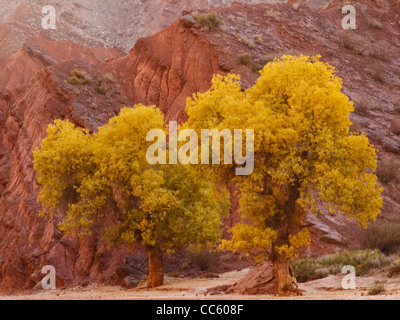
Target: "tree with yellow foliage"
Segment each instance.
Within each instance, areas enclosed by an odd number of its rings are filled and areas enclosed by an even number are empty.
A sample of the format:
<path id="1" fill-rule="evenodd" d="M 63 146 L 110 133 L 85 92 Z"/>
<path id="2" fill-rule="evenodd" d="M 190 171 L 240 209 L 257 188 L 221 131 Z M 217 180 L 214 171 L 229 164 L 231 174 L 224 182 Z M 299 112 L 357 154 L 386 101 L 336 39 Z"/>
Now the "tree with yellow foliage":
<path id="1" fill-rule="evenodd" d="M 364 134 L 349 133 L 350 124 L 349 115 L 354 109 L 347 96 L 341 92 L 343 82 L 335 75 L 334 68 L 320 61 L 320 57 L 285 56 L 266 65 L 254 86 L 245 91 L 241 90 L 240 77 L 235 75 L 215 76 L 210 90 L 188 99 L 186 108 L 189 118 L 183 128 L 192 128 L 198 132 L 202 129 L 254 129 L 255 137 L 254 145 L 255 161 L 253 175 L 234 177 L 233 165 L 214 166 L 213 170 L 218 171 L 225 176 L 230 175 L 240 189 L 240 205 L 243 221 L 231 229 L 232 239 L 223 243 L 223 247 L 248 253 L 260 258 L 268 258 L 273 262 L 280 295 L 293 295 L 300 294 L 290 263 L 298 254 L 299 247 L 310 245 L 310 235 L 303 223 L 308 212 L 342 214 L 358 222 L 359 226 L 366 227 L 369 222 L 375 220 L 382 207 L 381 190 L 374 173 L 377 165 L 376 151 Z"/>
<path id="2" fill-rule="evenodd" d="M 162 285 L 164 276 L 162 258 L 164 254 L 169 254 L 182 247 L 196 247 L 215 244 L 221 237 L 221 217 L 229 211 L 229 200 L 224 191 L 216 187 L 211 179 L 193 174 L 187 167 L 180 165 L 149 165 L 146 156 L 146 152 L 152 142 L 146 142 L 147 133 L 151 130 L 164 127 L 164 118 L 162 113 L 154 107 L 138 105 L 133 108 L 124 108 L 117 117 L 112 119 L 95 133 L 91 134 L 86 130 L 78 128 L 68 121 L 57 120 L 47 128 L 47 137 L 41 142 L 41 147 L 34 152 L 34 168 L 37 173 L 38 181 L 43 187 L 40 193 L 45 215 L 51 215 L 58 209 L 65 216 L 59 226 L 61 230 L 70 233 L 77 230 L 81 236 L 91 235 L 93 228 L 101 228 L 107 240 L 132 244 L 142 244 L 147 250 L 149 271 L 147 282 L 148 287 L 156 287 Z"/>

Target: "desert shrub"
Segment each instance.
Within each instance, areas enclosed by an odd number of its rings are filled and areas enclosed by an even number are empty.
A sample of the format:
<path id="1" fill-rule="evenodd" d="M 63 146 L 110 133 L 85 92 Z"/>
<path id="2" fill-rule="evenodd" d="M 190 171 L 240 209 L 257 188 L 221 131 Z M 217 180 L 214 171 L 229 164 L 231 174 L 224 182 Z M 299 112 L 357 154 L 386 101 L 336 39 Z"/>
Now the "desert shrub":
<path id="1" fill-rule="evenodd" d="M 250 55 L 246 53 L 244 54 L 239 54 L 238 56 L 238 60 L 239 64 L 246 66 L 248 66 L 251 62 L 252 59 Z"/>
<path id="2" fill-rule="evenodd" d="M 382 61 L 388 61 L 390 53 L 387 48 L 380 46 L 373 48 L 370 53 L 370 56 Z"/>
<path id="3" fill-rule="evenodd" d="M 375 286 L 368 291 L 368 295 L 370 296 L 377 295 L 381 293 L 385 293 L 386 291 L 384 285 L 381 283 L 377 283 Z"/>
<path id="4" fill-rule="evenodd" d="M 263 39 L 261 34 L 256 34 L 254 37 L 255 42 L 260 45 L 264 44 L 263 43 Z"/>
<path id="5" fill-rule="evenodd" d="M 389 259 L 379 250 L 374 250 L 368 249 L 366 250 L 358 250 L 350 252 L 346 252 L 327 255 L 316 259 L 300 259 L 292 263 L 292 266 L 296 277 L 299 282 L 304 282 L 323 278 L 330 274 L 336 274 L 341 273 L 343 266 L 347 265 L 351 265 L 355 267 L 357 276 L 366 274 L 369 271 L 374 268 L 381 268 L 389 263 Z"/>
<path id="6" fill-rule="evenodd" d="M 269 11 L 268 9 L 265 15 L 267 19 L 268 20 L 273 21 L 277 21 L 278 19 L 278 17 L 274 10 L 270 9 Z"/>
<path id="7" fill-rule="evenodd" d="M 395 180 L 396 178 L 397 173 L 399 169 L 399 163 L 396 161 L 387 158 L 383 158 L 378 162 L 378 166 L 376 172 L 376 174 L 380 182 L 386 184 L 391 182 Z"/>
<path id="8" fill-rule="evenodd" d="M 196 252 L 191 253 L 189 257 L 189 262 L 198 268 L 202 271 L 208 270 L 215 259 L 215 255 L 216 254 L 211 251 L 203 249 L 203 250 Z"/>
<path id="9" fill-rule="evenodd" d="M 240 34 L 236 34 L 236 38 L 238 42 L 242 43 L 248 47 L 252 49 L 256 48 L 255 47 L 255 42 L 247 37 Z"/>
<path id="10" fill-rule="evenodd" d="M 340 46 L 348 50 L 356 50 L 357 48 L 360 44 L 356 37 L 350 32 L 345 30 L 344 30 L 340 32 L 339 33 L 339 38 Z"/>
<path id="11" fill-rule="evenodd" d="M 390 278 L 394 276 L 400 274 L 400 258 L 396 258 L 388 267 L 387 269 L 388 273 L 388 277 Z"/>
<path id="12" fill-rule="evenodd" d="M 375 63 L 377 64 L 373 64 L 370 70 L 370 74 L 373 79 L 377 82 L 384 84 L 386 80 L 386 71 L 384 66 L 380 63 Z"/>
<path id="13" fill-rule="evenodd" d="M 210 31 L 218 28 L 223 25 L 223 19 L 221 19 L 218 15 L 216 11 L 212 11 L 208 13 L 196 14 L 194 15 L 194 19 L 201 25 L 206 28 Z"/>
<path id="14" fill-rule="evenodd" d="M 365 230 L 364 237 L 365 247 L 372 249 L 377 249 L 384 253 L 388 254 L 394 252 L 399 248 L 400 244 L 400 223 L 396 222 L 390 223 L 380 223 L 372 224 Z"/>
<path id="15" fill-rule="evenodd" d="M 68 78 L 68 83 L 75 85 L 85 85 L 90 84 L 92 80 L 90 76 L 85 72 L 77 69 L 74 69 L 71 73 L 69 79 Z"/>
<path id="16" fill-rule="evenodd" d="M 369 110 L 370 112 L 371 106 L 369 100 L 365 97 L 363 97 L 355 103 L 355 111 L 357 114 L 364 115 L 368 114 Z"/>
<path id="17" fill-rule="evenodd" d="M 371 17 L 368 17 L 367 20 L 367 24 L 371 27 L 378 29 L 381 29 L 383 27 L 382 23 L 375 18 Z"/>
<path id="18" fill-rule="evenodd" d="M 252 62 L 250 63 L 250 67 L 253 73 L 254 72 L 258 72 L 263 69 L 263 65 L 260 64 L 256 62 Z"/>
<path id="19" fill-rule="evenodd" d="M 109 90 L 109 86 L 107 81 L 104 79 L 99 79 L 94 89 L 95 92 L 102 95 L 106 95 Z"/>

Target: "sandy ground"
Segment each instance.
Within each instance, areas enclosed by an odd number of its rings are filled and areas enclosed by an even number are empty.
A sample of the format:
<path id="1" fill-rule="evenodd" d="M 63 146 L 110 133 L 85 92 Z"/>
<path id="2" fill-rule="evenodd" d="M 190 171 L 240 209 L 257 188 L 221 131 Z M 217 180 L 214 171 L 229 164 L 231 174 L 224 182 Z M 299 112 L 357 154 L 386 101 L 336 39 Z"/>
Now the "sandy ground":
<path id="1" fill-rule="evenodd" d="M 91 285 L 85 288 L 77 287 L 64 290 L 38 291 L 29 294 L 25 294 L 10 296 L 1 296 L 0 300 L 162 300 L 184 300 L 188 299 L 205 300 L 264 300 L 283 299 L 273 295 L 261 295 L 257 296 L 245 295 L 230 295 L 217 293 L 214 288 L 220 286 L 233 284 L 245 276 L 251 269 L 243 269 L 245 270 L 226 273 L 215 279 L 191 279 L 166 277 L 164 286 L 154 289 L 147 289 L 143 286 L 133 289 L 128 290 L 120 287 L 100 286 Z M 330 276 L 326 278 L 305 283 L 299 285 L 303 292 L 303 296 L 289 299 L 303 300 L 400 300 L 400 276 L 387 278 L 384 271 L 375 270 L 366 276 L 356 278 L 356 289 L 352 290 L 343 290 L 341 285 L 344 275 L 338 275 Z M 377 285 L 378 282 L 383 284 L 386 292 L 372 296 L 368 295 L 369 290 Z"/>

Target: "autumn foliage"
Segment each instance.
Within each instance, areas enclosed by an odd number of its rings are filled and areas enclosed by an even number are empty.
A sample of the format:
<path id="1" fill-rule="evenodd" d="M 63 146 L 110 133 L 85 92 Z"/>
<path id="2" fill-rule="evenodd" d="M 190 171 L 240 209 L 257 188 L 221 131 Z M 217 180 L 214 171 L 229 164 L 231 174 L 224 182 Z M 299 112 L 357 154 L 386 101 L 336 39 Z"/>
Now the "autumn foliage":
<path id="1" fill-rule="evenodd" d="M 375 173 L 377 162 L 376 151 L 364 134 L 350 133 L 350 113 L 354 111 L 352 103 L 342 91 L 342 81 L 335 75 L 334 68 L 323 62 L 318 58 L 284 56 L 269 63 L 260 72 L 260 76 L 254 86 L 247 90 L 242 90 L 239 75 L 215 76 L 210 90 L 195 95 L 187 101 L 188 120 L 179 129 L 193 129 L 201 136 L 201 129 L 236 130 L 253 129 L 255 134 L 254 144 L 242 146 L 243 154 L 248 147 L 254 148 L 254 172 L 247 176 L 234 176 L 238 164 L 184 166 L 180 165 L 149 165 L 146 159 L 146 151 L 151 143 L 145 141 L 148 130 L 165 127 L 162 113 L 153 107 L 138 106 L 123 109 L 120 114 L 93 134 L 75 127 L 69 122 L 58 120 L 48 128 L 48 135 L 34 155 L 38 181 L 43 187 L 40 197 L 48 215 L 58 208 L 64 208 L 65 215 L 60 227 L 65 231 L 78 230 L 83 235 L 88 235 L 94 227 L 104 227 L 107 239 L 131 243 L 139 243 L 147 247 L 149 259 L 149 287 L 162 284 L 162 255 L 188 245 L 195 246 L 214 243 L 220 239 L 221 218 L 229 208 L 227 194 L 214 182 L 215 178 L 237 184 L 243 221 L 231 229 L 232 238 L 221 243 L 223 248 L 248 253 L 259 259 L 273 260 L 280 295 L 300 294 L 290 261 L 298 255 L 299 247 L 310 245 L 310 233 L 303 223 L 308 212 L 316 214 L 342 214 L 355 221 L 362 227 L 375 220 L 382 207 L 381 191 Z M 114 224 L 103 226 L 109 215 Z"/>
<path id="2" fill-rule="evenodd" d="M 106 238 L 113 242 L 121 242 L 129 244 L 140 244 L 146 247 L 148 253 L 149 267 L 148 287 L 154 287 L 163 284 L 162 255 L 171 253 L 178 248 L 214 244 L 221 236 L 221 217 L 226 214 L 229 206 L 226 194 L 214 185 L 211 179 L 192 174 L 187 167 L 180 165 L 170 166 L 166 165 L 150 166 L 146 159 L 146 152 L 149 145 L 145 139 L 148 131 L 154 128 L 163 128 L 164 118 L 161 112 L 155 108 L 138 105 L 133 108 L 124 108 L 120 114 L 93 134 L 76 127 L 68 121 L 58 120 L 46 130 L 48 135 L 42 142 L 41 147 L 34 152 L 34 168 L 37 172 L 39 184 L 44 185 L 39 195 L 45 209 L 44 214 L 53 214 L 57 208 L 63 208 L 65 213 L 60 229 L 68 233 L 78 230 L 81 236 L 90 235 L 94 227 L 102 229 Z M 113 221 L 108 225 L 104 225 L 106 221 Z"/>
<path id="3" fill-rule="evenodd" d="M 307 212 L 341 214 L 357 221 L 360 226 L 366 227 L 369 221 L 375 220 L 382 206 L 381 191 L 375 173 L 377 162 L 376 151 L 364 134 L 349 133 L 350 122 L 349 117 L 354 108 L 347 96 L 341 92 L 342 82 L 335 74 L 332 67 L 315 58 L 286 56 L 267 64 L 260 73 L 260 77 L 252 88 L 242 91 L 239 75 L 215 76 L 211 89 L 188 100 L 187 109 L 189 119 L 184 126 L 199 130 L 205 128 L 254 129 L 255 172 L 247 177 L 232 177 L 240 190 L 240 209 L 244 222 L 232 227 L 232 240 L 222 242 L 225 248 L 242 251 L 260 258 L 267 258 L 273 260 L 281 296 L 299 293 L 289 261 L 297 256 L 299 247 L 310 245 L 310 237 L 308 229 L 302 226 Z M 229 166 L 219 166 L 223 176 L 232 171 Z"/>

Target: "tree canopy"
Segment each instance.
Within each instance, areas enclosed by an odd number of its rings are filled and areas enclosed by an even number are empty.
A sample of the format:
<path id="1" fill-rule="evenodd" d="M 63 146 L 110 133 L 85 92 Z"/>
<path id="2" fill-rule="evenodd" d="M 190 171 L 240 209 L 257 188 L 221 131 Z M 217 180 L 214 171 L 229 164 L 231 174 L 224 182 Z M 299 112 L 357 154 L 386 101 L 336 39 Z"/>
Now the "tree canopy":
<path id="1" fill-rule="evenodd" d="M 374 221 L 382 208 L 381 188 L 374 173 L 377 165 L 376 150 L 364 134 L 350 133 L 350 113 L 354 111 L 352 102 L 342 91 L 342 80 L 335 75 L 335 69 L 318 58 L 285 56 L 268 64 L 260 72 L 260 76 L 254 86 L 242 91 L 239 75 L 215 76 L 210 91 L 195 95 L 187 101 L 188 120 L 183 127 L 198 130 L 210 128 L 225 129 L 254 129 L 255 134 L 254 149 L 255 156 L 254 173 L 248 176 L 232 177 L 240 191 L 240 210 L 244 221 L 231 228 L 232 239 L 223 243 L 226 248 L 247 252 L 259 257 L 267 257 L 274 261 L 278 279 L 280 293 L 285 294 L 297 291 L 297 285 L 287 261 L 297 256 L 299 247 L 310 244 L 309 230 L 302 226 L 307 212 L 320 213 L 342 214 L 358 222 L 359 226 L 366 227 L 370 221 Z M 232 173 L 232 165 L 214 167 L 222 174 Z"/>
<path id="2" fill-rule="evenodd" d="M 47 128 L 47 136 L 42 142 L 41 147 L 34 152 L 34 168 L 37 173 L 38 181 L 43 187 L 40 193 L 40 198 L 45 208 L 44 214 L 50 215 L 61 208 L 64 218 L 60 225 L 61 230 L 71 233 L 77 229 L 82 236 L 91 234 L 94 227 L 105 227 L 105 237 L 109 240 L 130 244 L 139 243 L 145 246 L 149 255 L 149 273 L 148 285 L 152 287 L 162 284 L 162 253 L 172 253 L 176 249 L 188 246 L 195 247 L 201 245 L 214 244 L 221 236 L 221 217 L 227 213 L 229 208 L 229 199 L 223 188 L 217 186 L 210 178 L 192 173 L 186 165 L 149 165 L 145 155 L 150 144 L 146 139 L 146 135 L 151 129 L 164 127 L 164 116 L 157 108 L 138 105 L 133 108 L 125 108 L 95 133 L 91 134 L 85 129 L 78 128 L 68 121 L 57 120 Z M 152 277 L 152 264 L 158 264 L 155 268 L 156 277 Z M 150 261 L 152 256 L 157 262 Z"/>

